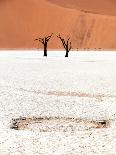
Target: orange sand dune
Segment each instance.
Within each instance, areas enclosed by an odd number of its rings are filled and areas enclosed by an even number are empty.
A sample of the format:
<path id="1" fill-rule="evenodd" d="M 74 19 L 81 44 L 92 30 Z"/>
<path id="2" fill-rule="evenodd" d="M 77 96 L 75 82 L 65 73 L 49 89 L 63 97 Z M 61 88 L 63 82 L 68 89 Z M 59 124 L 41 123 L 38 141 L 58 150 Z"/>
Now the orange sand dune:
<path id="1" fill-rule="evenodd" d="M 35 48 L 37 47 L 42 48 L 42 45 L 34 42 L 33 40 L 37 37 L 48 35 L 53 32 L 55 35 L 59 33 L 66 38 L 70 35 L 72 43 L 74 49 L 81 48 L 93 48 L 112 49 L 116 49 L 116 15 L 115 17 L 116 12 L 115 8 L 116 4 L 114 0 L 102 0 L 103 2 L 102 4 L 100 0 L 66 0 L 68 1 L 62 0 L 25 0 L 2 0 L 0 3 L 0 21 L 1 19 L 0 28 L 0 48 Z M 50 40 L 49 48 L 53 49 L 62 48 L 60 41 L 55 36 Z M 96 2 L 94 5 L 93 1 Z M 88 13 L 88 11 L 91 12 L 92 13 Z"/>
<path id="2" fill-rule="evenodd" d="M 79 10 L 83 10 L 99 14 L 112 15 L 116 15 L 116 1 L 114 0 L 48 0 L 49 2 L 62 6 L 69 8 L 73 8 Z"/>

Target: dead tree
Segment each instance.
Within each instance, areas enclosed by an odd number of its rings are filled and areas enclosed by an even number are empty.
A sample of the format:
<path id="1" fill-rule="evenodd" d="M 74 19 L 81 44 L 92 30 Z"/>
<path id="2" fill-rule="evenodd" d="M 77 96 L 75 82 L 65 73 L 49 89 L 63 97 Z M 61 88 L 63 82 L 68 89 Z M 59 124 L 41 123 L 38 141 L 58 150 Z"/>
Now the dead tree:
<path id="1" fill-rule="evenodd" d="M 48 57 L 47 56 L 47 51 L 48 43 L 51 38 L 53 34 L 53 32 L 51 35 L 43 38 L 38 38 L 33 41 L 38 41 L 43 44 L 44 48 L 44 56 Z"/>
<path id="2" fill-rule="evenodd" d="M 66 51 L 65 57 L 68 57 L 68 55 L 70 51 L 72 48 L 71 42 L 69 37 L 67 40 L 66 40 L 61 37 L 60 34 L 57 36 L 61 41 L 63 46 Z"/>

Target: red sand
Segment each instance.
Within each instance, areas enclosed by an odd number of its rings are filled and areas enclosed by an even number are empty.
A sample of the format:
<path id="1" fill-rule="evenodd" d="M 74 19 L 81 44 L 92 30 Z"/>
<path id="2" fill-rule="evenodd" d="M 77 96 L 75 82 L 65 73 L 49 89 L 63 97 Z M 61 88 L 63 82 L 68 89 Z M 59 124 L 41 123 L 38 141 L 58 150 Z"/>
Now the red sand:
<path id="1" fill-rule="evenodd" d="M 116 9 L 116 2 L 113 0 L 66 0 L 68 1 L 62 0 L 6 0 L 2 0 L 0 3 L 0 17 L 1 21 L 0 26 L 0 48 L 35 48 L 37 47 L 42 48 L 42 45 L 34 42 L 33 40 L 37 37 L 48 35 L 54 32 L 54 37 L 50 41 L 49 48 L 53 49 L 62 48 L 62 45 L 58 38 L 55 37 L 55 35 L 59 33 L 66 38 L 70 35 L 72 43 L 74 49 L 81 48 L 91 48 L 112 49 L 112 50 L 116 49 Z"/>

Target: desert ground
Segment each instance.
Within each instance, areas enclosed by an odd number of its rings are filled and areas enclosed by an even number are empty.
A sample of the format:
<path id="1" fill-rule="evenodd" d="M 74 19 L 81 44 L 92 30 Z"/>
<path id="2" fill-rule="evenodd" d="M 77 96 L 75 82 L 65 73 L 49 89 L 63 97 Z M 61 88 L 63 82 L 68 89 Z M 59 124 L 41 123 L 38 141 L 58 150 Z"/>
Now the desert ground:
<path id="1" fill-rule="evenodd" d="M 69 58 L 64 58 L 64 51 L 49 51 L 47 58 L 43 57 L 43 52 L 33 51 L 1 51 L 0 54 L 0 155 L 81 155 L 116 155 L 116 83 L 115 85 L 116 77 L 116 54 L 112 52 L 70 52 Z"/>
<path id="2" fill-rule="evenodd" d="M 115 50 L 116 48 L 116 4 L 115 0 L 66 0 L 68 1 L 62 0 L 10 0 L 12 1 L 5 0 L 1 0 L 0 3 L 0 48 L 7 49 L 13 49 L 17 48 L 22 49 L 32 49 L 37 48 L 42 49 L 42 44 L 36 44 L 33 40 L 37 37 L 43 37 L 52 33 L 54 33 L 54 36 L 50 42 L 49 49 L 63 49 L 61 44 L 56 35 L 60 33 L 65 39 L 70 36 L 72 43 L 73 47 L 76 51 L 77 48 L 81 49 L 86 48 L 93 49 L 98 48 L 96 49 L 109 50 L 107 49 Z"/>

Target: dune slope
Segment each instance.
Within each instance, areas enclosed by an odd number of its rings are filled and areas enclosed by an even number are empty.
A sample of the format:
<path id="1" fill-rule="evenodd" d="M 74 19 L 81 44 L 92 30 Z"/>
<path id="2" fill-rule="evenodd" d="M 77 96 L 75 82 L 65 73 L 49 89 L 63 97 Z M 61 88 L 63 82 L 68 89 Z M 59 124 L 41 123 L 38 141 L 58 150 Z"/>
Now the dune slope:
<path id="1" fill-rule="evenodd" d="M 77 9 L 78 10 L 83 10 L 88 11 L 94 13 L 108 15 L 116 15 L 116 1 L 114 0 L 66 0 L 68 1 L 62 0 L 47 0 L 50 2 L 64 7 Z"/>
<path id="2" fill-rule="evenodd" d="M 73 1 L 67 0 L 67 4 L 64 0 L 57 1 L 47 0 L 12 0 L 10 1 L 6 0 L 4 1 L 0 1 L 0 18 L 1 22 L 0 27 L 0 48 L 42 48 L 42 45 L 40 43 L 38 44 L 33 41 L 36 37 L 41 36 L 49 35 L 53 32 L 55 35 L 59 33 L 66 38 L 70 35 L 72 43 L 74 49 L 81 48 L 89 48 L 94 49 L 92 48 L 111 49 L 116 49 L 116 22 L 115 9 L 111 9 L 115 6 L 115 1 L 104 1 L 99 9 L 100 0 L 98 0 L 96 4 L 97 7 L 93 6 L 93 2 L 90 1 L 88 6 L 84 0 L 81 1 L 77 0 Z M 62 46 L 59 40 L 54 36 L 49 44 L 49 49 L 62 49 Z M 103 10 L 102 8 L 105 4 L 105 9 Z"/>

